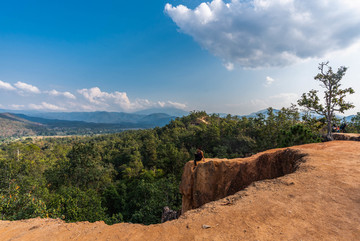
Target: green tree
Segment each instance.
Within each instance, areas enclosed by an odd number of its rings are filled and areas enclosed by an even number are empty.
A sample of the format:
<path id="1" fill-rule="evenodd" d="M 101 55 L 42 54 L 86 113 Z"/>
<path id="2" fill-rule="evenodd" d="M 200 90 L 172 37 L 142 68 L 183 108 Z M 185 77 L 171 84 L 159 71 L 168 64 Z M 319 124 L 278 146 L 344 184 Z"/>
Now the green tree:
<path id="1" fill-rule="evenodd" d="M 360 133 L 360 112 L 357 112 L 357 115 L 356 115 L 351 118 L 351 122 L 349 124 L 347 128 L 346 126 L 347 131 L 355 133 Z"/>
<path id="2" fill-rule="evenodd" d="M 298 100 L 298 104 L 306 108 L 312 112 L 316 113 L 325 117 L 327 126 L 327 134 L 326 136 L 328 140 L 332 140 L 332 132 L 331 134 L 332 123 L 335 116 L 335 112 L 343 113 L 347 110 L 352 108 L 355 106 L 353 104 L 345 101 L 346 94 L 353 94 L 354 90 L 351 88 L 341 89 L 340 86 L 341 86 L 340 82 L 347 71 L 347 67 L 342 66 L 338 69 L 336 74 L 328 64 L 330 62 L 324 62 L 319 64 L 319 72 L 313 79 L 320 81 L 323 88 L 325 88 L 324 94 L 325 104 L 320 103 L 320 99 L 318 96 L 318 90 L 312 90 L 307 93 L 303 93 L 303 94 L 300 100 Z"/>
<path id="3" fill-rule="evenodd" d="M 62 186 L 74 186 L 81 189 L 91 188 L 97 190 L 103 190 L 106 185 L 111 182 L 115 172 L 113 166 L 110 164 L 104 163 L 101 156 L 101 148 L 93 143 L 89 143 L 85 144 L 81 143 L 76 143 L 69 152 L 66 159 L 60 159 L 54 166 L 46 172 L 47 179 L 51 185 L 52 189 L 57 189 Z"/>
<path id="4" fill-rule="evenodd" d="M 48 203 L 49 205 L 49 209 L 53 211 L 54 215 L 55 215 L 64 219 L 71 222 L 83 221 L 87 221 L 94 222 L 100 220 L 106 220 L 106 209 L 102 206 L 101 197 L 99 193 L 92 189 L 81 189 L 77 187 L 71 186 L 62 186 L 58 191 L 58 192 L 50 196 Z"/>

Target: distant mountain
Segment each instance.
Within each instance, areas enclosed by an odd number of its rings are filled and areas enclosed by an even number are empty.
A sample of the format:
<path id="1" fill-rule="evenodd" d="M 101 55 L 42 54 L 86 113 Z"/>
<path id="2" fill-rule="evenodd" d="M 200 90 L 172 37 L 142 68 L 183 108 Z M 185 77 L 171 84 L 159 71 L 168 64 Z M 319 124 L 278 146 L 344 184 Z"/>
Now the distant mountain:
<path id="1" fill-rule="evenodd" d="M 29 116 L 22 114 L 12 114 L 20 119 L 26 120 L 31 122 L 34 123 L 41 124 L 50 128 L 71 127 L 75 128 L 77 127 L 92 128 L 96 128 L 100 126 L 114 126 L 106 123 L 98 123 L 79 121 L 73 121 L 54 119 L 49 119 L 38 117 Z M 130 127 L 134 127 L 135 126 L 129 123 Z"/>
<path id="2" fill-rule="evenodd" d="M 49 112 L 35 113 L 31 113 L 27 114 L 28 116 L 37 117 L 48 119 L 64 120 L 69 121 L 82 121 L 91 123 L 120 123 L 124 122 L 135 123 L 144 116 L 134 114 L 130 114 L 121 112 L 113 112 L 97 111 L 95 112 Z"/>
<path id="3" fill-rule="evenodd" d="M 6 140 L 9 138 L 17 138 L 27 136 L 48 136 L 61 135 L 59 136 L 68 135 L 89 135 L 94 134 L 115 133 L 130 129 L 149 128 L 155 127 L 150 123 L 140 123 L 142 124 L 128 123 L 111 124 L 103 123 L 91 123 L 80 121 L 71 121 L 51 119 L 47 119 L 39 117 L 33 117 L 22 114 L 0 113 L 0 141 Z"/>
<path id="4" fill-rule="evenodd" d="M 134 114 L 147 115 L 153 114 L 156 113 L 164 113 L 170 116 L 180 117 L 188 115 L 190 113 L 187 111 L 183 111 L 185 110 L 175 108 L 167 107 L 165 108 L 155 108 L 147 109 L 135 112 L 134 113 Z"/>
<path id="5" fill-rule="evenodd" d="M 137 123 L 147 125 L 157 126 L 161 127 L 166 125 L 172 120 L 176 118 L 176 116 L 171 116 L 167 114 L 163 113 L 153 113 L 155 114 L 146 115 Z"/>
<path id="6" fill-rule="evenodd" d="M 16 137 L 14 138 L 25 136 L 43 134 L 47 133 L 48 130 L 46 126 L 42 125 L 41 123 L 37 123 L 30 121 L 9 113 L 0 113 L 0 140 L 3 138 Z"/>
<path id="7" fill-rule="evenodd" d="M 357 116 L 355 115 L 349 115 L 351 116 L 346 116 L 345 118 L 346 122 L 351 122 L 353 117 Z M 341 118 L 341 119 L 342 120 L 344 117 Z"/>
<path id="8" fill-rule="evenodd" d="M 177 117 L 162 113 L 155 113 L 147 115 L 136 114 L 132 113 L 114 112 L 49 112 L 45 113 L 31 112 L 29 114 L 13 113 L 0 113 L 0 139 L 5 138 L 38 135 L 82 135 L 120 132 L 129 129 L 144 129 L 148 128 L 161 127 L 167 124 Z"/>
<path id="9" fill-rule="evenodd" d="M 168 123 L 173 119 L 177 117 L 175 116 L 164 113 L 159 113 L 143 114 L 135 113 L 115 112 L 97 111 L 95 112 L 55 112 L 33 113 L 27 115 L 34 117 L 38 117 L 48 119 L 64 120 L 71 121 L 82 121 L 90 123 L 120 124 L 125 123 L 134 123 L 132 124 L 148 123 L 150 122 L 154 124 L 154 126 L 161 126 Z"/>
<path id="10" fill-rule="evenodd" d="M 25 115 L 29 114 L 40 113 L 39 111 L 35 110 L 16 110 L 4 109 L 0 109 L 0 113 L 8 113 L 23 114 L 27 114 Z"/>
<path id="11" fill-rule="evenodd" d="M 81 135 L 120 132 L 129 129 L 144 129 L 164 126 L 177 117 L 188 113 L 184 111 L 173 108 L 163 108 L 147 110 L 137 113 L 113 112 L 100 111 L 92 112 L 46 112 L 13 110 L 11 114 L 8 110 L 0 109 L 0 113 L 3 112 L 0 117 L 0 138 L 16 137 L 34 135 Z M 170 115 L 166 113 L 157 111 L 165 111 L 176 115 Z M 148 112 L 151 114 L 146 114 Z"/>
<path id="12" fill-rule="evenodd" d="M 100 127 L 107 128 L 150 128 L 158 126 L 163 126 L 167 124 L 176 117 L 172 116 L 162 113 L 157 113 L 149 115 L 144 116 L 136 115 L 136 119 L 134 118 L 130 121 L 122 121 L 124 120 L 128 120 L 126 115 L 126 118 L 118 119 L 119 123 L 100 123 L 95 121 L 110 121 L 114 113 L 104 112 L 96 112 L 98 113 L 91 112 L 90 115 L 85 115 L 85 117 L 91 117 L 87 120 L 96 120 L 91 122 L 81 121 L 75 121 L 55 119 L 50 119 L 39 117 L 23 115 L 24 114 L 13 114 L 21 118 L 30 121 L 43 124 L 48 126 L 52 128 L 59 127 L 81 127 L 96 128 Z M 73 113 L 76 117 L 80 116 L 79 113 Z"/>
<path id="13" fill-rule="evenodd" d="M 21 116 L 9 113 L 0 113 L 0 118 L 2 118 L 4 120 L 6 120 L 20 122 L 25 124 L 36 125 L 41 125 L 41 124 L 33 122 L 29 120 L 22 118 Z"/>

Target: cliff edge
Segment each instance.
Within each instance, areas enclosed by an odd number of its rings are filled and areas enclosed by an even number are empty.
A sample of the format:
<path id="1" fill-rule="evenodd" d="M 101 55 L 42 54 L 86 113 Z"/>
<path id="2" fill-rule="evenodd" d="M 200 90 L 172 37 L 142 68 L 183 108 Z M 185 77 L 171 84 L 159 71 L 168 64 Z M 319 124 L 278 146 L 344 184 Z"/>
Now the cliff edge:
<path id="1" fill-rule="evenodd" d="M 43 219 L 34 219 L 18 221 L 0 221 L 0 240 L 101 240 L 358 240 L 360 233 L 360 141 L 333 141 L 324 143 L 310 144 L 266 151 L 248 158 L 229 160 L 212 159 L 200 164 L 197 169 L 192 170 L 192 161 L 186 164 L 181 190 L 189 199 L 184 208 L 188 210 L 179 219 L 160 224 L 147 226 L 143 225 L 122 223 L 109 226 L 101 222 L 91 223 L 87 222 L 73 223 L 65 223 L 61 220 Z M 249 186 L 244 184 L 253 180 Z M 262 179 L 269 177 L 273 179 Z"/>
<path id="2" fill-rule="evenodd" d="M 180 191 L 182 195 L 182 214 L 189 210 L 198 208 L 204 204 L 213 201 L 232 195 L 256 181 L 276 178 L 294 172 L 301 162 L 306 161 L 303 157 L 307 155 L 291 148 L 279 150 L 272 150 L 265 153 L 260 153 L 249 158 L 227 159 L 217 159 L 211 158 L 201 162 L 194 168 L 193 162 L 188 162 L 185 166 L 180 187 Z"/>

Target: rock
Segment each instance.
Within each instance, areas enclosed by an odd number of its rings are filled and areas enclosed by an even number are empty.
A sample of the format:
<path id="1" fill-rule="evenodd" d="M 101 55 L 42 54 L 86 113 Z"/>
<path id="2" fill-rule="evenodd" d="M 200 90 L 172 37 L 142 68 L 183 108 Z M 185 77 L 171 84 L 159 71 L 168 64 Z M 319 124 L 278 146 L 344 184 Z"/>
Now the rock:
<path id="1" fill-rule="evenodd" d="M 203 224 L 202 227 L 204 229 L 208 229 L 212 227 L 209 225 Z"/>

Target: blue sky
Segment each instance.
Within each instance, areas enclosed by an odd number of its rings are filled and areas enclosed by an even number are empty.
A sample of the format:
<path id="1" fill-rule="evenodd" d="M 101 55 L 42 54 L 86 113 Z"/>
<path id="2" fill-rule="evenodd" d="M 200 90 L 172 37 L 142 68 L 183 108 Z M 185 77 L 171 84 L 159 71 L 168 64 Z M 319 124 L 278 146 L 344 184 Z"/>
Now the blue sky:
<path id="1" fill-rule="evenodd" d="M 200 110 L 236 114 L 245 114 L 272 106 L 278 108 L 295 103 L 302 93 L 314 88 L 321 89 L 313 78 L 317 73 L 318 63 L 328 60 L 335 69 L 342 65 L 350 67 L 343 81 L 343 87 L 353 86 L 357 94 L 347 98 L 357 106 L 348 115 L 360 111 L 360 60 L 360 4 L 351 0 L 328 0 L 316 1 L 282 0 L 212 1 L 208 2 L 184 0 L 170 1 L 3 1 L 0 10 L 0 109 L 30 109 L 42 111 L 89 111 L 100 110 L 129 112 L 154 107 L 175 107 L 190 110 Z"/>

